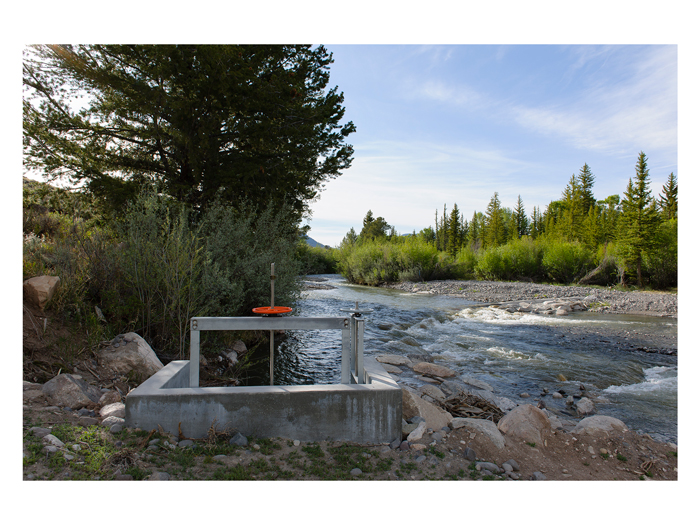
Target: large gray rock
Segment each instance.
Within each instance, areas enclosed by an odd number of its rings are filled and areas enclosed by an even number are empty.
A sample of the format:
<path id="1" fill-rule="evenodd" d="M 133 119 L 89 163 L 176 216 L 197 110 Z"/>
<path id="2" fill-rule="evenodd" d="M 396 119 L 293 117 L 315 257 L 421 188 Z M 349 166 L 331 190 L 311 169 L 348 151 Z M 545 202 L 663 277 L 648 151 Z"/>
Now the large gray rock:
<path id="1" fill-rule="evenodd" d="M 439 429 L 448 425 L 454 417 L 446 411 L 421 398 L 416 394 L 402 387 L 402 404 L 403 410 L 402 417 L 407 421 L 416 416 L 422 417 L 426 423 L 426 428 Z"/>
<path id="2" fill-rule="evenodd" d="M 543 411 L 532 405 L 526 404 L 515 408 L 501 419 L 498 424 L 498 429 L 506 435 L 527 442 L 542 445 L 544 441 L 551 431 L 551 425 L 547 416 Z"/>
<path id="3" fill-rule="evenodd" d="M 409 365 L 411 360 L 404 356 L 395 355 L 387 354 L 383 354 L 385 355 L 380 355 L 376 357 L 377 362 L 396 366 Z"/>
<path id="4" fill-rule="evenodd" d="M 100 417 L 106 418 L 112 416 L 119 418 L 125 418 L 125 407 L 124 403 L 120 402 L 116 402 L 105 406 L 100 409 Z"/>
<path id="5" fill-rule="evenodd" d="M 609 416 L 596 415 L 594 416 L 586 417 L 577 424 L 571 432 L 575 434 L 595 434 L 601 432 L 624 432 L 628 431 L 628 427 L 620 420 Z"/>
<path id="6" fill-rule="evenodd" d="M 74 376 L 70 374 L 60 374 L 43 385 L 42 391 L 53 405 L 68 407 L 72 409 L 80 409 L 92 403 L 98 403 L 102 394 L 98 388 L 88 383 L 78 376 Z"/>
<path id="7" fill-rule="evenodd" d="M 595 414 L 596 410 L 594 403 L 589 399 L 584 397 L 579 400 L 579 401 L 575 403 L 576 411 L 579 416 L 585 416 Z"/>
<path id="8" fill-rule="evenodd" d="M 52 298 L 60 282 L 60 278 L 56 276 L 48 276 L 44 275 L 27 279 L 23 284 L 23 290 L 24 298 L 42 310 L 44 309 L 46 305 Z"/>
<path id="9" fill-rule="evenodd" d="M 485 382 L 468 375 L 464 375 L 459 378 L 464 382 L 464 383 L 478 389 L 493 392 L 493 387 Z"/>
<path id="10" fill-rule="evenodd" d="M 461 428 L 463 427 L 471 431 L 480 433 L 488 437 L 495 446 L 499 449 L 505 448 L 505 439 L 494 422 L 488 420 L 473 418 L 463 418 L 457 417 L 452 420 L 449 426 L 453 429 Z"/>
<path id="11" fill-rule="evenodd" d="M 161 369 L 163 365 L 146 341 L 137 334 L 132 332 L 118 336 L 113 340 L 111 345 L 98 351 L 98 359 L 101 365 L 112 369 L 119 374 L 126 375 L 132 374 L 138 381 L 144 381 Z"/>
<path id="12" fill-rule="evenodd" d="M 446 367 L 432 363 L 424 362 L 420 362 L 413 366 L 413 370 L 418 373 L 423 374 L 446 378 L 447 377 L 452 377 L 456 376 L 456 372 Z"/>

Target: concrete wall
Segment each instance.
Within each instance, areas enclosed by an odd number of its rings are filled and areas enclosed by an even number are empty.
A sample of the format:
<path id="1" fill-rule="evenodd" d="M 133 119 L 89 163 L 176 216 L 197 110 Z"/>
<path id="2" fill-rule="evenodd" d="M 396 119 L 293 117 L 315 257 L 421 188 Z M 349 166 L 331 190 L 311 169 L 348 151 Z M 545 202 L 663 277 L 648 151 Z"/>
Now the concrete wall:
<path id="1" fill-rule="evenodd" d="M 248 436 L 265 437 L 280 437 L 305 441 L 333 440 L 363 443 L 388 443 L 401 436 L 402 390 L 383 368 L 372 357 L 365 357 L 365 369 L 370 383 L 362 385 L 313 385 L 234 387 L 205 387 L 189 388 L 189 361 L 173 361 L 128 395 L 126 399 L 126 422 L 128 426 L 148 430 L 160 428 L 177 436 L 179 427 L 183 435 L 192 438 L 204 438 L 213 423 L 217 430 L 232 429 Z"/>

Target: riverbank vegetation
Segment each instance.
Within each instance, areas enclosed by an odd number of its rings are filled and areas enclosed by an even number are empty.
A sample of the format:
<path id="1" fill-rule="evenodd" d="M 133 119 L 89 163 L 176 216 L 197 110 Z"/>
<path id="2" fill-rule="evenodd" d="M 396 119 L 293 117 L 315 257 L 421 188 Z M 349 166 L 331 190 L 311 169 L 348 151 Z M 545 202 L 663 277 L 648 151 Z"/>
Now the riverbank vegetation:
<path id="1" fill-rule="evenodd" d="M 343 94 L 328 84 L 332 57 L 323 46 L 289 45 L 40 45 L 26 48 L 23 65 L 24 168 L 74 188 L 70 191 L 24 179 L 23 279 L 46 274 L 60 276 L 60 285 L 48 308 L 97 342 L 131 330 L 140 334 L 166 358 L 182 358 L 191 316 L 249 316 L 252 308 L 270 304 L 270 263 L 276 263 L 275 303 L 292 306 L 301 291 L 300 273 L 323 270 L 324 255 L 305 247 L 302 221 L 324 183 L 340 175 L 352 163 L 353 147 L 346 141 L 355 128 L 353 122 L 344 122 Z"/>
<path id="2" fill-rule="evenodd" d="M 339 271 L 351 282 L 372 285 L 391 282 L 449 279 L 522 280 L 541 282 L 634 286 L 640 288 L 667 289 L 677 287 L 677 179 L 672 172 L 657 199 L 651 195 L 646 155 L 640 151 L 634 177 L 630 179 L 622 198 L 617 194 L 598 201 L 593 195 L 594 176 L 586 163 L 577 175 L 572 175 L 559 200 L 550 202 L 543 212 L 536 206 L 528 216 L 520 196 L 513 209 L 503 206 L 496 191 L 488 204 L 485 213 L 474 211 L 471 220 L 465 218 L 455 203 L 449 214 L 445 205 L 441 217 L 436 210 L 435 223 L 418 232 L 400 237 L 382 216 L 375 219 L 371 210 L 365 216 L 360 234 L 352 228 L 335 251 Z"/>

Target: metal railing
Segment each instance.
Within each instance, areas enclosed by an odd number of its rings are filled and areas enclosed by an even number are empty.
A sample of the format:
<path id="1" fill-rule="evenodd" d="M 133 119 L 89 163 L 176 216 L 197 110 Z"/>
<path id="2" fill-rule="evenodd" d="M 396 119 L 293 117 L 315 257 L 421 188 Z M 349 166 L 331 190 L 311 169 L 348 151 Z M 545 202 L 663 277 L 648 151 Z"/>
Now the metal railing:
<path id="1" fill-rule="evenodd" d="M 197 317 L 191 318 L 190 330 L 190 387 L 199 387 L 200 345 L 200 332 L 205 331 L 258 330 L 342 330 L 341 384 L 367 384 L 367 377 L 364 370 L 364 320 L 357 314 L 350 317 L 286 317 L 282 316 L 256 317 Z"/>

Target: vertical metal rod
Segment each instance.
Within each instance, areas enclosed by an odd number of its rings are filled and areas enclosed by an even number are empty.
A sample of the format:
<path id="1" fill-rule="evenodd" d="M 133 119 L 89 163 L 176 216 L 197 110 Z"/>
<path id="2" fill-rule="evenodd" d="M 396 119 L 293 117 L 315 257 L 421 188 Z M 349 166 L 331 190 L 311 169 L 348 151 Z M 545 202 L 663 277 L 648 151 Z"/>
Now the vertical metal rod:
<path id="1" fill-rule="evenodd" d="M 341 369 L 341 384 L 350 384 L 351 358 L 351 329 L 344 329 L 342 332 L 342 346 Z"/>
<path id="2" fill-rule="evenodd" d="M 273 376 L 274 354 L 274 331 L 270 329 L 270 385 L 273 386 Z M 274 261 L 271 265 L 271 307 L 274 307 L 274 287 L 275 277 L 274 268 L 275 264 Z"/>
<path id="3" fill-rule="evenodd" d="M 271 307 L 274 307 L 274 287 L 275 277 L 274 268 L 275 264 L 274 261 L 271 265 Z"/>
<path id="4" fill-rule="evenodd" d="M 191 329 L 190 334 L 190 388 L 199 387 L 199 368 L 200 340 L 200 334 L 199 330 Z"/>
<path id="5" fill-rule="evenodd" d="M 356 355 L 358 384 L 364 384 L 365 380 L 363 356 L 364 350 L 364 319 L 357 319 L 356 328 L 356 332 L 357 342 L 356 349 L 357 357 Z"/>
<path id="6" fill-rule="evenodd" d="M 273 384 L 273 374 L 274 352 L 274 331 L 270 329 L 270 383 L 271 387 Z"/>

